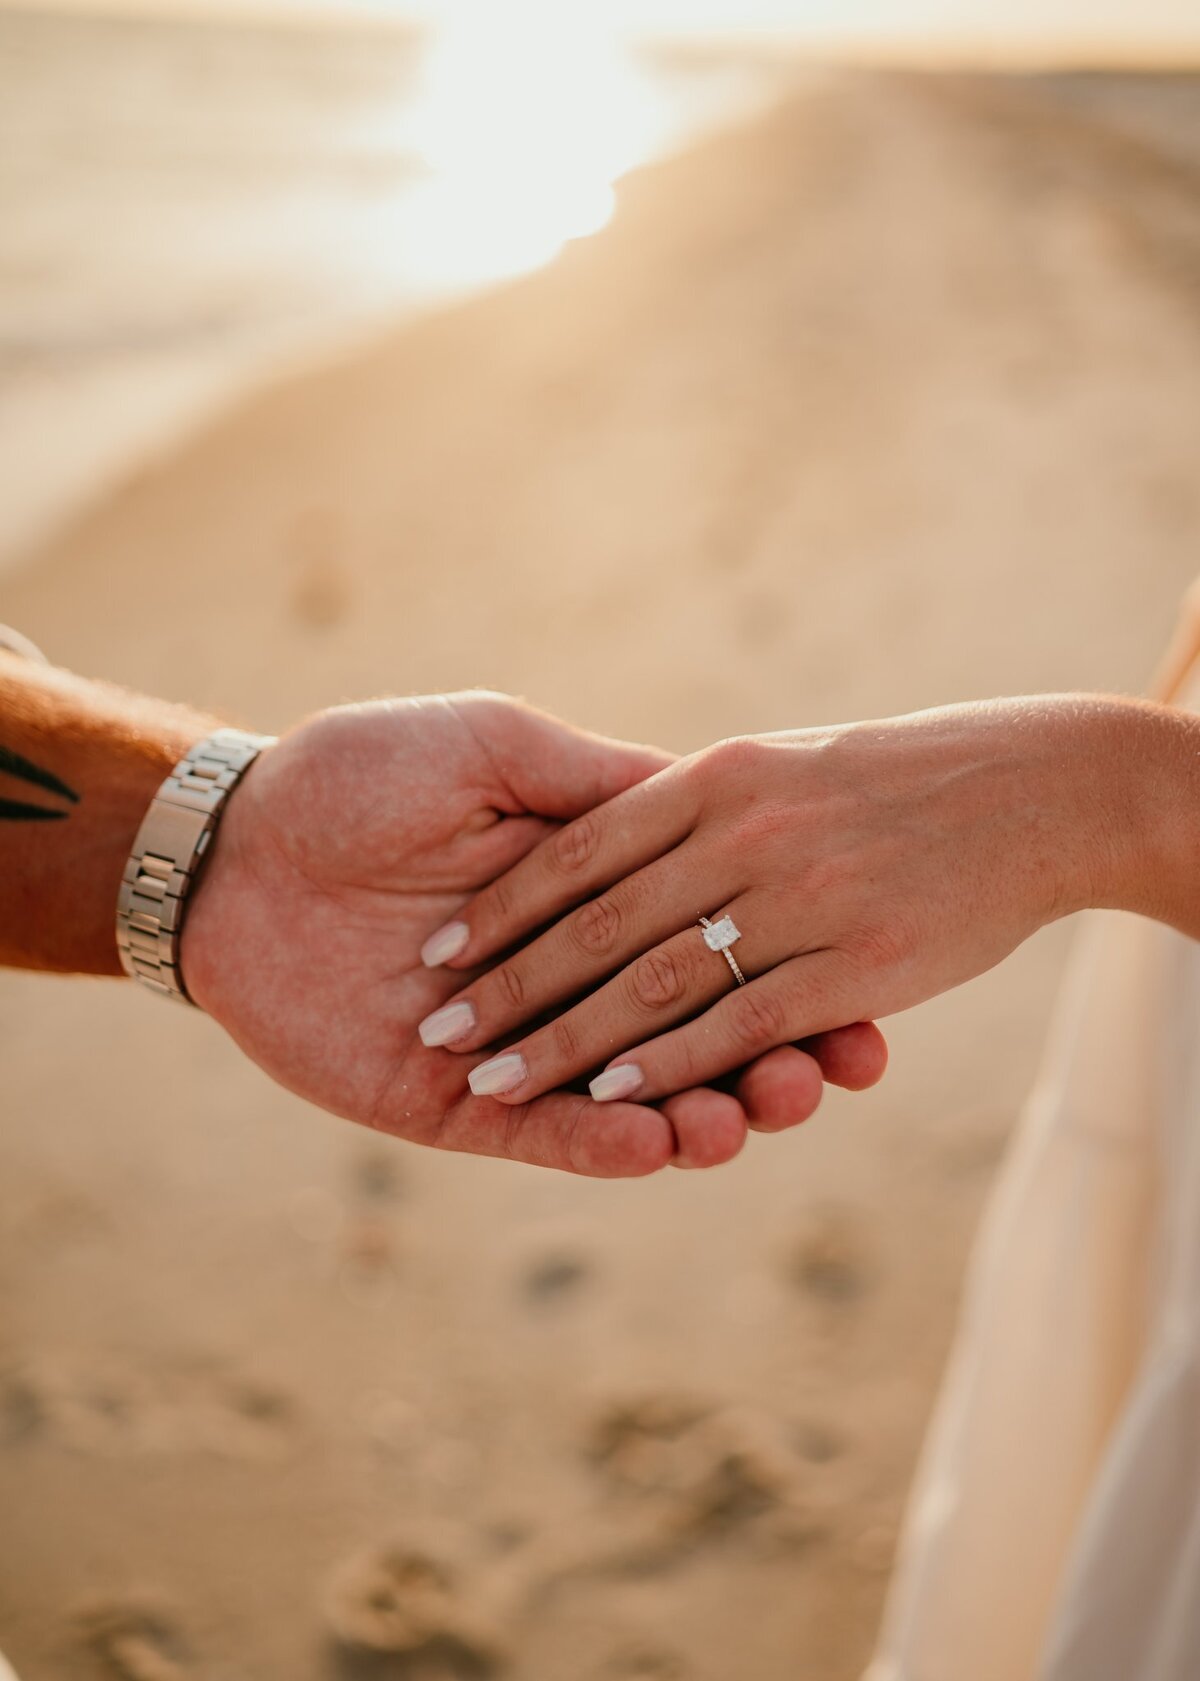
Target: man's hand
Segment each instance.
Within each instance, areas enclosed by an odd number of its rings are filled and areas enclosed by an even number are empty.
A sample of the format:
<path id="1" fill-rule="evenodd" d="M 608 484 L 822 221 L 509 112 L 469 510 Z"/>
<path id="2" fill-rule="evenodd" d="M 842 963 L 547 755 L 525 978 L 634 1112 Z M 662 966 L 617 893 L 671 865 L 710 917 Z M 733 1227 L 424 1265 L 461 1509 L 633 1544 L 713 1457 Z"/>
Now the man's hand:
<path id="1" fill-rule="evenodd" d="M 262 755 L 228 803 L 212 858 L 189 906 L 184 928 L 183 972 L 191 994 L 275 1080 L 329 1111 L 412 1141 L 607 1177 L 647 1174 L 665 1165 L 708 1166 L 730 1159 L 743 1144 L 748 1125 L 772 1131 L 807 1118 L 819 1101 L 823 1075 L 850 1088 L 873 1084 L 886 1062 L 882 1039 L 872 1027 L 824 1037 L 808 1054 L 791 1046 L 777 1051 L 743 1075 L 735 1091 L 689 1090 L 656 1109 L 628 1103 L 599 1105 L 565 1091 L 516 1106 L 470 1095 L 466 1073 L 476 1059 L 422 1046 L 415 1026 L 462 985 L 462 975 L 422 966 L 420 946 L 472 893 L 507 870 L 553 829 L 667 765 L 666 755 L 584 734 L 503 696 L 467 695 L 375 703 L 332 710 L 294 730 Z"/>
<path id="2" fill-rule="evenodd" d="M 415 1026 L 459 983 L 419 964 L 419 945 L 471 895 L 503 872 L 552 830 L 664 766 L 665 755 L 584 735 L 505 698 L 474 695 L 341 708 L 299 727 L 256 761 L 226 806 L 207 867 L 186 905 L 182 965 L 193 995 L 277 1080 L 335 1113 L 420 1141 L 605 1175 L 644 1174 L 662 1165 L 709 1166 L 737 1153 L 749 1124 L 766 1131 L 797 1123 L 816 1109 L 824 1078 L 850 1087 L 871 1084 L 882 1072 L 886 1053 L 873 1028 L 777 1051 L 738 1077 L 734 1091 L 688 1091 L 654 1109 L 629 1104 L 604 1110 L 563 1092 L 519 1108 L 467 1096 L 466 1059 L 420 1045 Z M 114 927 L 117 893 L 137 830 L 155 793 L 174 764 L 221 720 L 0 651 L 0 963 L 88 974 L 120 973 Z"/>

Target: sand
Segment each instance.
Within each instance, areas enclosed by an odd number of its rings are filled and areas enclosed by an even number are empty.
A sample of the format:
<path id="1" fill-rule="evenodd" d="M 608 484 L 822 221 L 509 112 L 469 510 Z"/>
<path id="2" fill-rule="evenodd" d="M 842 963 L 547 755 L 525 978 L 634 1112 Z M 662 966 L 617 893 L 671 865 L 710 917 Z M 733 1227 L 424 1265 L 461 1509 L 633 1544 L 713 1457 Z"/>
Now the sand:
<path id="1" fill-rule="evenodd" d="M 28 1681 L 509 1676 L 548 1681 L 851 1681 L 870 1649 L 906 1486 L 950 1333 L 969 1236 L 1036 1061 L 1070 931 L 1058 926 L 972 986 L 890 1024 L 894 1065 L 877 1092 L 830 1098 L 808 1128 L 752 1144 L 728 1170 L 613 1186 L 387 1145 L 273 1090 L 202 1017 L 163 1010 L 115 983 L 0 977 L 0 1641 Z M 687 749 L 731 732 L 893 712 L 967 696 L 1071 687 L 1138 690 L 1200 558 L 1200 176 L 1188 151 L 1037 82 L 829 74 L 763 121 L 627 182 L 614 225 L 544 272 L 263 393 L 120 485 L 0 584 L 0 609 L 66 664 L 213 707 L 266 730 L 340 697 L 481 683 L 515 690 L 585 723 Z M 1171 107 L 1198 132 L 1200 95 L 1174 83 Z"/>

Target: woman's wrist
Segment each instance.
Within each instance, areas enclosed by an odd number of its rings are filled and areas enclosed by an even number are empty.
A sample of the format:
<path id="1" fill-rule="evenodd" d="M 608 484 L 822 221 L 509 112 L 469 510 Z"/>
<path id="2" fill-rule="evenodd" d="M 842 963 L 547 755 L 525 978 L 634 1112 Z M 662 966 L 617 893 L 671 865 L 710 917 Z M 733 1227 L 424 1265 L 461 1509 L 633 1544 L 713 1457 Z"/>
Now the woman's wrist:
<path id="1" fill-rule="evenodd" d="M 1194 937 L 1200 937 L 1200 718 L 1183 710 L 1142 702 L 1115 702 L 1103 748 L 1103 779 L 1108 791 L 1110 829 L 1103 892 L 1092 901 L 1099 905 L 1135 912 L 1167 923 Z"/>

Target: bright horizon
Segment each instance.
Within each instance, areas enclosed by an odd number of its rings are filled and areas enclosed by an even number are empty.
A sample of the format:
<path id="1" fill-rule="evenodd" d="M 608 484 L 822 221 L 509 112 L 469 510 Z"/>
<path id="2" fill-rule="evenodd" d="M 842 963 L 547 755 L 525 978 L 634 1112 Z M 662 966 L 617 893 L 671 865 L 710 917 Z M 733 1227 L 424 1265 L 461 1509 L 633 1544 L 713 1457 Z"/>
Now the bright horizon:
<path id="1" fill-rule="evenodd" d="M 1013 0 L 1001 10 L 990 0 L 507 0 L 327 0 L 15 0 L 8 0 L 7 9 L 150 16 L 290 19 L 328 23 L 378 20 L 434 26 L 447 23 L 460 27 L 474 18 L 531 29 L 553 20 L 559 31 L 569 19 L 611 35 L 787 42 L 860 55 L 926 53 L 944 57 L 1025 62 L 1030 59 L 1200 63 L 1200 4 L 1195 0 L 1146 0 L 1132 8 L 1127 0 Z"/>

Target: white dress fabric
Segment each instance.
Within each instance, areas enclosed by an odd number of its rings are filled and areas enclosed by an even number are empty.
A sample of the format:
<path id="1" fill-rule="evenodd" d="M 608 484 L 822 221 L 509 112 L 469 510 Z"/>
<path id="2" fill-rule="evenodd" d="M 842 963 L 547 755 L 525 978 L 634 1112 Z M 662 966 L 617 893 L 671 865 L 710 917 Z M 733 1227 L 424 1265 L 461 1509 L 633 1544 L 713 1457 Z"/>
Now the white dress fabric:
<path id="1" fill-rule="evenodd" d="M 1043 1073 L 1015 1137 L 978 1241 L 957 1340 L 916 1480 L 878 1650 L 865 1681 L 1200 1681 L 1200 944 L 1146 919 L 1106 912 L 1086 916 L 1054 1023 Z"/>

